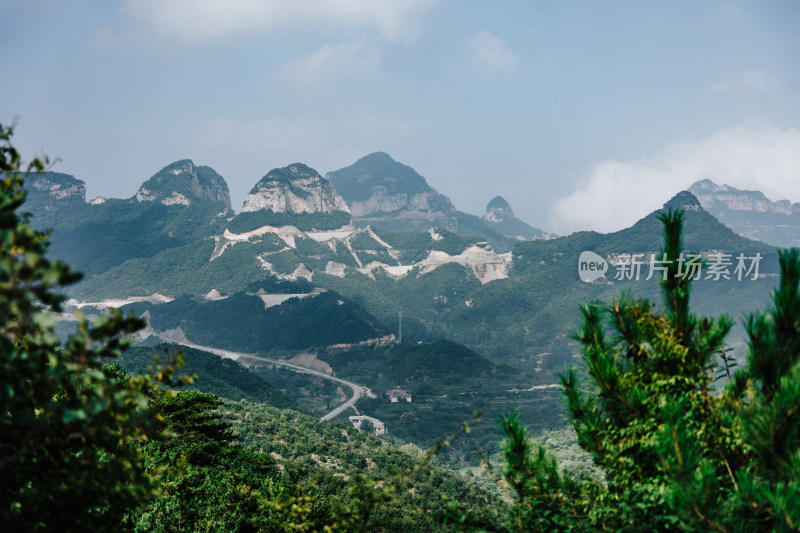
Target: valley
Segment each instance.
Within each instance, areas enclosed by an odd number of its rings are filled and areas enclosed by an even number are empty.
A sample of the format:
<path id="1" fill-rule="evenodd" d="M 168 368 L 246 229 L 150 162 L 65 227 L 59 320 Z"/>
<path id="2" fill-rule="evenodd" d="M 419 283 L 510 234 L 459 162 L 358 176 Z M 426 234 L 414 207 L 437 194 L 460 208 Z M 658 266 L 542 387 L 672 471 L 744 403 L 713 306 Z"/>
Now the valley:
<path id="1" fill-rule="evenodd" d="M 575 271 L 580 252 L 590 249 L 619 269 L 620 258 L 656 253 L 661 237 L 656 211 L 630 228 L 611 234 L 580 232 L 562 238 L 533 229 L 518 220 L 504 198 L 492 198 L 482 219 L 461 213 L 414 170 L 378 152 L 324 178 L 313 169 L 300 163 L 271 171 L 254 186 L 239 213 L 232 212 L 224 181 L 215 171 L 186 160 L 168 166 L 147 181 L 132 199 L 85 202 L 81 182 L 65 175 L 34 177 L 31 202 L 54 226 L 54 238 L 70 241 L 70 230 L 83 235 L 64 257 L 69 260 L 105 246 L 111 236 L 107 218 L 125 212 L 130 221 L 114 238 L 131 244 L 122 256 L 109 247 L 84 281 L 72 288 L 68 305 L 95 317 L 111 305 L 147 318 L 151 333 L 167 341 L 234 358 L 317 416 L 348 422 L 349 416 L 366 414 L 382 421 L 388 430 L 386 438 L 426 446 L 481 411 L 487 421 L 468 436 L 460 436 L 441 457 L 449 464 L 477 464 L 481 451 L 496 450 L 499 434 L 490 421 L 511 410 L 519 409 L 526 424 L 539 434 L 558 430 L 565 424 L 558 375 L 575 363 L 576 346 L 572 340 L 580 303 L 631 292 L 657 300 L 658 280 L 616 278 L 610 273 L 592 284 L 580 281 Z M 763 257 L 756 280 L 700 279 L 696 284 L 696 310 L 712 316 L 725 312 L 740 316 L 759 307 L 776 281 L 776 248 L 740 237 L 708 214 L 688 191 L 666 202 L 663 209 L 680 208 L 686 212 L 686 248 L 705 254 L 724 253 Z M 166 240 L 151 240 L 126 230 L 155 208 L 160 212 L 149 235 L 165 234 Z M 737 324 L 729 341 L 735 358 L 741 360 L 745 347 L 742 328 Z M 408 391 L 414 402 L 391 402 L 385 394 L 390 389 Z M 93 227 L 106 228 L 98 234 L 86 230 Z"/>
<path id="2" fill-rule="evenodd" d="M 0 145 L 0 532 L 264 533 L 709 533 L 800 533 L 800 79 L 800 1 L 609 2 L 386 0 L 138 0 L 71 2 L 0 0 L 0 40 L 4 48 Z"/>

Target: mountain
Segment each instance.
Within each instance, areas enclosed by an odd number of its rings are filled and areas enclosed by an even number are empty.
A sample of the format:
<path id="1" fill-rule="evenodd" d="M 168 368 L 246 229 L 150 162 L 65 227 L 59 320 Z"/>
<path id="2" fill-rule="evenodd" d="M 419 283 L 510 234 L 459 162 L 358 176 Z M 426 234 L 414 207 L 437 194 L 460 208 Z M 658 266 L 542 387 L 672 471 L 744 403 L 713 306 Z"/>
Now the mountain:
<path id="1" fill-rule="evenodd" d="M 25 176 L 25 185 L 27 192 L 26 201 L 24 205 L 25 210 L 34 213 L 36 227 L 43 229 L 53 229 L 58 233 L 81 224 L 86 220 L 90 205 L 86 201 L 86 187 L 85 182 L 71 175 L 55 172 L 45 172 L 43 173 L 30 173 Z"/>
<path id="2" fill-rule="evenodd" d="M 511 252 L 499 254 L 483 242 L 434 228 L 424 233 L 362 229 L 302 230 L 295 226 L 260 226 L 256 224 L 246 232 L 234 232 L 230 227 L 239 217 L 256 213 L 242 213 L 211 237 L 160 252 L 149 258 L 134 258 L 72 288 L 69 294 L 82 301 L 148 296 L 158 293 L 174 298 L 184 295 L 200 297 L 214 290 L 224 294 L 242 293 L 254 281 L 287 280 L 333 291 L 352 301 L 395 332 L 398 311 L 402 311 L 404 338 L 427 342 L 443 337 L 463 344 L 492 360 L 512 363 L 529 371 L 560 367 L 570 362 L 574 351 L 569 339 L 579 319 L 578 304 L 596 298 L 615 298 L 624 290 L 658 300 L 659 288 L 654 280 L 646 281 L 647 264 L 641 280 L 617 280 L 610 274 L 594 283 L 582 283 L 577 272 L 578 259 L 583 250 L 597 253 L 615 269 L 631 254 L 641 254 L 643 261 L 662 247 L 662 227 L 654 212 L 629 228 L 610 234 L 583 232 L 550 240 L 519 241 Z M 708 255 L 722 251 L 730 255 L 732 273 L 738 253 L 750 257 L 762 254 L 759 280 L 702 280 L 696 284 L 697 311 L 709 314 L 731 313 L 737 316 L 763 306 L 778 272 L 775 248 L 737 235 L 705 211 L 693 195 L 685 191 L 666 203 L 664 208 L 683 208 L 686 213 L 684 240 L 687 249 Z M 327 213 L 281 213 L 288 217 L 332 215 Z M 214 327 L 213 319 L 198 326 L 197 331 Z"/>
<path id="3" fill-rule="evenodd" d="M 649 257 L 663 247 L 662 224 L 656 217 L 663 209 L 680 208 L 685 209 L 684 240 L 686 250 L 700 252 L 707 261 L 718 253 L 730 254 L 729 279 L 701 279 L 693 287 L 693 310 L 710 315 L 729 313 L 737 320 L 746 313 L 763 307 L 777 279 L 777 252 L 772 246 L 738 236 L 705 211 L 691 193 L 683 192 L 631 227 L 614 233 L 579 232 L 565 237 L 517 243 L 511 253 L 512 261 L 505 276 L 482 284 L 469 275 L 469 268 L 458 264 L 446 265 L 426 274 L 395 279 L 376 275 L 373 280 L 354 274 L 341 279 L 330 277 L 315 278 L 315 282 L 348 296 L 385 323 L 394 321 L 398 310 L 403 311 L 404 331 L 408 322 L 420 339 L 443 337 L 463 344 L 492 360 L 515 364 L 528 371 L 562 367 L 571 363 L 576 348 L 570 340 L 580 320 L 579 304 L 595 299 L 611 301 L 625 292 L 661 301 L 657 276 L 648 281 Z M 579 257 L 583 251 L 593 251 L 610 265 L 606 277 L 592 283 L 584 283 L 578 276 Z M 758 279 L 744 278 L 740 281 L 734 273 L 739 253 L 750 259 L 761 253 Z M 633 253 L 644 263 L 639 279 L 616 279 L 614 274 Z"/>
<path id="4" fill-rule="evenodd" d="M 168 332 L 168 338 L 185 336 L 198 344 L 251 353 L 265 352 L 273 350 L 301 350 L 315 347 L 365 342 L 374 344 L 389 342 L 390 331 L 356 304 L 330 291 L 321 290 L 302 292 L 304 286 L 292 284 L 297 292 L 288 294 L 267 292 L 260 288 L 257 292 L 245 292 L 223 296 L 217 293 L 206 298 L 179 297 L 169 302 L 155 305 L 145 302 L 130 304 L 120 307 L 124 311 L 133 310 L 138 315 L 148 313 L 150 327 L 160 332 Z"/>
<path id="5" fill-rule="evenodd" d="M 296 163 L 286 167 L 273 169 L 258 182 L 246 197 L 242 212 L 252 212 L 262 210 L 267 210 L 279 213 L 328 213 L 336 211 L 350 212 L 346 202 L 334 188 L 329 181 L 322 177 L 313 169 L 301 163 Z"/>
<path id="6" fill-rule="evenodd" d="M 320 176 L 317 171 L 301 163 L 296 163 L 286 167 L 273 169 L 254 186 L 246 197 L 242 211 L 229 222 L 227 229 L 234 234 L 241 234 L 267 227 L 286 227 L 291 226 L 302 231 L 313 230 L 331 230 L 349 226 L 351 222 L 350 209 L 345 201 L 328 180 Z"/>
<path id="7" fill-rule="evenodd" d="M 29 184 L 27 201 L 29 208 L 33 205 L 47 205 L 54 207 L 56 202 L 86 202 L 86 184 L 73 176 L 59 172 L 45 172 L 41 174 L 29 174 L 25 177 Z"/>
<path id="8" fill-rule="evenodd" d="M 227 183 L 210 167 L 197 167 L 191 160 L 181 160 L 165 167 L 145 182 L 133 198 L 125 199 L 107 199 L 100 197 L 87 203 L 85 182 L 69 175 L 51 172 L 26 174 L 25 185 L 28 192 L 25 208 L 35 213 L 35 227 L 53 230 L 50 252 L 53 256 L 63 259 L 74 268 L 91 277 L 131 259 L 152 257 L 162 251 L 202 240 L 221 230 L 231 212 Z"/>
<path id="9" fill-rule="evenodd" d="M 164 205 L 174 205 L 178 204 L 187 206 L 197 201 L 224 202 L 228 210 L 232 207 L 227 184 L 224 179 L 215 171 L 211 168 L 206 166 L 196 166 L 190 159 L 185 159 L 173 163 L 165 167 L 141 185 L 134 198 L 139 202 L 158 202 Z"/>
<path id="10" fill-rule="evenodd" d="M 487 204 L 486 211 L 483 217 L 485 221 L 493 223 L 501 223 L 516 218 L 516 217 L 509 203 L 502 196 L 496 196 Z"/>
<path id="11" fill-rule="evenodd" d="M 516 220 L 507 201 L 493 199 L 483 218 L 457 212 L 414 171 L 383 154 L 373 154 L 332 175 L 333 184 L 301 163 L 271 171 L 254 187 L 246 203 L 251 210 L 232 217 L 222 201 L 201 200 L 178 186 L 144 187 L 156 200 L 110 200 L 94 206 L 85 202 L 80 180 L 56 175 L 30 188 L 38 216 L 51 216 L 63 204 L 65 217 L 53 235 L 54 245 L 85 262 L 77 267 L 90 273 L 89 278 L 69 289 L 69 295 L 83 302 L 130 301 L 158 294 L 181 301 L 181 297 L 202 298 L 209 294 L 240 295 L 218 302 L 211 301 L 190 312 L 172 304 L 150 314 L 157 321 L 192 324 L 194 337 L 215 328 L 215 319 L 237 305 L 250 309 L 258 300 L 244 294 L 253 283 L 306 282 L 305 294 L 324 288 L 329 296 L 301 301 L 306 314 L 319 302 L 337 310 L 335 292 L 376 318 L 380 327 L 396 332 L 397 313 L 402 311 L 404 338 L 428 343 L 442 337 L 463 344 L 491 360 L 512 363 L 529 371 L 561 367 L 571 361 L 574 349 L 569 340 L 579 317 L 577 304 L 596 298 L 615 298 L 624 290 L 658 300 L 659 288 L 654 280 L 615 279 L 611 273 L 593 283 L 583 283 L 577 275 L 578 258 L 583 251 L 594 251 L 616 271 L 633 253 L 646 260 L 662 246 L 662 228 L 654 213 L 626 229 L 608 235 L 585 231 L 552 240 L 514 241 L 491 229 L 497 240 L 515 242 L 513 250 L 500 254 L 477 230 Z M 759 280 L 701 280 L 695 287 L 698 312 L 740 314 L 763 306 L 777 274 L 776 249 L 737 235 L 704 210 L 692 193 L 683 192 L 664 205 L 686 210 L 685 246 L 708 257 L 721 251 L 730 254 L 732 274 L 738 254 L 751 258 L 761 253 Z M 458 232 L 432 228 L 403 231 L 354 227 L 341 199 L 351 195 L 364 201 L 351 204 L 354 226 L 361 225 L 357 213 L 377 197 L 375 190 L 390 191 L 394 199 L 425 197 L 429 211 L 413 211 L 407 202 L 386 220 L 397 222 L 410 213 L 440 213 L 458 226 Z M 264 341 L 250 335 L 264 326 L 241 319 L 226 326 L 232 331 L 249 323 L 245 338 L 253 347 Z M 301 318 L 284 322 L 288 339 L 299 334 Z M 192 199 L 190 205 L 162 203 L 177 193 Z M 179 177 L 182 161 L 161 171 L 168 177 Z M 287 340 L 273 347 L 301 347 Z M 66 216 L 79 207 L 82 217 Z M 266 287 L 265 298 L 279 291 Z M 380 222 L 381 213 L 373 211 L 374 221 Z M 279 305 L 288 312 L 294 304 Z"/>
<path id="12" fill-rule="evenodd" d="M 350 166 L 327 174 L 328 179 L 336 186 L 350 206 L 354 224 L 361 227 L 370 226 L 393 232 L 423 232 L 433 228 L 445 229 L 462 236 L 477 237 L 488 242 L 498 252 L 507 252 L 513 247 L 517 234 L 512 237 L 505 234 L 500 230 L 511 228 L 520 229 L 519 224 L 511 223 L 507 226 L 491 223 L 477 216 L 458 211 L 450 200 L 430 186 L 424 178 L 412 168 L 396 161 L 384 152 L 376 152 L 363 157 Z"/>
<path id="13" fill-rule="evenodd" d="M 177 370 L 180 376 L 196 376 L 190 387 L 198 391 L 217 395 L 233 401 L 244 400 L 263 403 L 281 409 L 287 408 L 303 411 L 300 406 L 271 384 L 249 371 L 236 361 L 199 350 L 179 345 L 162 343 L 151 347 L 141 345 L 135 346 L 123 353 L 118 363 L 129 372 L 139 374 L 146 374 L 151 368 L 157 355 L 162 363 L 166 363 L 173 354 L 180 353 L 184 356 L 184 364 Z"/>
<path id="14" fill-rule="evenodd" d="M 760 191 L 741 190 L 725 185 L 718 185 L 710 180 L 706 179 L 694 183 L 689 190 L 695 195 L 706 210 L 726 225 L 741 235 L 777 246 L 787 248 L 800 246 L 800 203 L 791 204 L 788 200 L 771 201 Z"/>
<path id="15" fill-rule="evenodd" d="M 482 219 L 488 226 L 506 237 L 513 238 L 519 240 L 530 240 L 546 238 L 552 238 L 553 236 L 531 226 L 516 217 L 508 202 L 502 196 L 497 196 L 488 203 Z"/>
<path id="16" fill-rule="evenodd" d="M 427 181 L 412 168 L 395 161 L 387 153 L 377 152 L 363 157 L 350 166 L 327 174 L 328 178 L 347 201 L 356 223 L 362 226 L 371 225 L 389 230 L 404 230 L 425 231 L 434 226 L 454 230 L 453 218 L 455 214 L 455 208 L 450 200 L 428 185 Z"/>
<path id="17" fill-rule="evenodd" d="M 661 301 L 657 277 L 647 280 L 650 258 L 662 248 L 662 225 L 656 216 L 665 209 L 684 209 L 684 248 L 702 254 L 707 275 L 717 253 L 728 254 L 727 280 L 704 277 L 692 286 L 693 311 L 707 316 L 728 313 L 736 319 L 764 306 L 777 280 L 777 253 L 771 246 L 739 236 L 706 212 L 692 193 L 682 192 L 629 228 L 610 234 L 580 232 L 561 238 L 519 241 L 509 253 L 498 253 L 481 239 L 439 229 L 415 232 L 341 226 L 322 229 L 312 218 L 324 221 L 347 211 L 302 211 L 303 207 L 250 211 L 196 228 L 194 240 L 162 250 L 149 257 L 131 257 L 68 289 L 71 296 L 99 307 L 111 305 L 147 314 L 154 329 L 185 335 L 193 342 L 326 366 L 336 375 L 368 386 L 375 395 L 360 401 L 358 407 L 389 424 L 391 434 L 426 444 L 450 422 L 463 420 L 474 411 L 524 406 L 526 422 L 543 430 L 561 417 L 559 393 L 552 385 L 553 372 L 573 364 L 577 348 L 571 339 L 580 321 L 579 304 L 596 299 L 611 303 L 626 293 Z M 326 409 L 340 395 L 336 387 L 262 365 L 250 368 L 312 412 Z M 579 258 L 588 250 L 608 264 L 608 272 L 590 284 L 578 276 Z M 300 167 L 284 181 L 274 175 L 258 191 L 282 191 L 284 198 L 304 196 L 293 191 L 295 176 L 311 174 Z M 137 209 L 193 212 L 203 203 L 165 205 L 156 201 L 134 201 Z M 488 428 L 453 446 L 461 453 L 497 438 Z M 736 277 L 738 255 L 753 261 L 760 256 L 758 279 Z M 513 212 L 506 202 L 495 201 L 485 224 L 506 221 Z M 415 402 L 410 405 L 389 402 L 385 393 L 394 387 L 411 391 Z M 642 262 L 641 277 L 627 279 L 619 275 L 636 256 Z M 116 225 L 116 240 L 125 244 L 139 229 Z M 385 340 L 400 329 L 398 313 L 402 313 L 403 344 L 391 344 Z M 743 351 L 741 327 L 730 338 L 736 354 Z M 311 181 L 323 200 L 325 182 L 317 177 Z M 68 191 L 79 184 L 65 179 L 56 189 Z M 97 250 L 97 263 L 116 250 Z M 81 199 L 80 186 L 73 196 Z M 241 218 L 267 216 L 262 220 Z"/>

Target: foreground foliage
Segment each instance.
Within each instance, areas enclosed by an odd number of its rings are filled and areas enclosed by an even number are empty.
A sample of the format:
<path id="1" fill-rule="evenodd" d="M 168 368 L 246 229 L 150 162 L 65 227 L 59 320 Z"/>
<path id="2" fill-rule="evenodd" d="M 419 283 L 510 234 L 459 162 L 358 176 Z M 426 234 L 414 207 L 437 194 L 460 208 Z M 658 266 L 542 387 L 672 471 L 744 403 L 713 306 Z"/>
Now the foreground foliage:
<path id="1" fill-rule="evenodd" d="M 44 255 L 48 245 L 48 235 L 32 228 L 26 215 L 16 214 L 26 197 L 20 176 L 21 158 L 10 142 L 13 129 L 0 126 L 0 262 L 0 460 L 0 521 L 6 530 L 91 530 L 117 523 L 125 510 L 148 498 L 156 488 L 153 480 L 142 464 L 135 443 L 159 431 L 158 423 L 146 410 L 145 389 L 151 385 L 146 377 L 120 382 L 103 363 L 120 355 L 131 342 L 123 336 L 144 326 L 143 322 L 117 312 L 90 324 L 83 318 L 63 349 L 53 331 L 55 320 L 48 311 L 59 311 L 63 298 L 52 290 L 81 278 L 61 261 L 49 261 Z M 36 159 L 27 170 L 42 170 L 46 161 Z"/>
<path id="2" fill-rule="evenodd" d="M 503 481 L 514 501 L 511 513 L 487 515 L 463 508 L 453 510 L 465 529 L 500 531 L 798 531 L 800 524 L 800 257 L 797 250 L 780 252 L 781 279 L 769 310 L 750 316 L 746 322 L 749 345 L 746 367 L 737 370 L 723 343 L 733 323 L 726 315 L 714 320 L 693 315 L 689 308 L 691 274 L 680 271 L 682 212 L 669 211 L 660 217 L 664 225 L 666 278 L 662 281 L 663 311 L 657 311 L 646 299 L 623 297 L 609 305 L 594 301 L 583 307 L 583 324 L 576 338 L 582 343 L 585 375 L 572 370 L 561 376 L 567 402 L 581 448 L 589 452 L 602 472 L 602 478 L 577 477 L 559 469 L 554 459 L 532 444 L 517 414 L 502 417 L 498 422 L 505 435 Z"/>

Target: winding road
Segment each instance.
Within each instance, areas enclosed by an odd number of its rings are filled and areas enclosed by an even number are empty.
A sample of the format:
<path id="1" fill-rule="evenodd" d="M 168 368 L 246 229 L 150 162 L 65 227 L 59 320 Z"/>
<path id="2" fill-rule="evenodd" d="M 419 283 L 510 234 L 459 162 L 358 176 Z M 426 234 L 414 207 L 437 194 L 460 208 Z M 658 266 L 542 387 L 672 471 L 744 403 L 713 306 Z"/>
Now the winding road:
<path id="1" fill-rule="evenodd" d="M 263 357 L 245 353 L 237 352 L 199 345 L 183 340 L 174 339 L 148 328 L 143 331 L 166 341 L 215 354 L 221 357 L 236 360 L 243 358 L 266 362 L 274 365 L 286 367 L 298 372 L 313 375 L 339 383 L 348 387 L 353 391 L 353 396 L 347 401 L 340 405 L 332 411 L 321 417 L 321 420 L 331 420 L 349 408 L 354 406 L 357 401 L 365 394 L 365 389 L 357 384 L 335 377 L 320 371 L 279 360 L 275 360 Z"/>

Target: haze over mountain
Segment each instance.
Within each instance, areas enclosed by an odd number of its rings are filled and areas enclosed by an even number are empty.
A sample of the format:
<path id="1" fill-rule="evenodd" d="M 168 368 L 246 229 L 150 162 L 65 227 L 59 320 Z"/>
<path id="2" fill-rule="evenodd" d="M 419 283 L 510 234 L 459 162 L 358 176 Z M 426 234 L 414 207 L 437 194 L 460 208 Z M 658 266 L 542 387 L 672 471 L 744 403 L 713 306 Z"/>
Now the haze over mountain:
<path id="1" fill-rule="evenodd" d="M 147 317 L 152 328 L 169 338 L 276 359 L 290 360 L 365 384 L 376 393 L 358 403 L 359 410 L 388 424 L 393 434 L 424 446 L 478 409 L 498 416 L 508 404 L 525 411 L 525 421 L 540 429 L 557 426 L 562 411 L 553 373 L 572 364 L 577 348 L 571 339 L 579 321 L 579 304 L 598 298 L 610 302 L 625 292 L 659 301 L 658 276 L 647 281 L 650 256 L 662 247 L 662 225 L 655 215 L 668 208 L 685 210 L 684 239 L 686 248 L 712 261 L 714 254 L 728 254 L 727 278 L 713 279 L 704 276 L 693 284 L 693 310 L 705 315 L 731 314 L 736 318 L 763 306 L 776 282 L 777 262 L 775 248 L 737 235 L 704 210 L 693 194 L 683 191 L 631 227 L 614 233 L 578 232 L 565 237 L 521 240 L 531 228 L 516 218 L 509 203 L 499 196 L 490 201 L 483 217 L 460 213 L 411 168 L 375 153 L 342 189 L 362 198 L 353 202 L 377 224 L 361 228 L 356 212 L 330 181 L 300 162 L 270 171 L 253 187 L 242 212 L 234 214 L 225 201 L 222 177 L 184 160 L 168 166 L 143 185 L 138 198 L 87 203 L 81 180 L 52 173 L 29 177 L 34 220 L 49 220 L 55 244 L 69 237 L 59 250 L 85 262 L 89 277 L 69 289 L 70 304 L 93 314 L 113 305 Z M 256 363 L 251 368 L 319 417 L 343 395 L 334 386 Z M 593 251 L 610 265 L 605 277 L 587 284 L 578 277 L 578 259 L 583 251 Z M 477 430 L 451 450 L 457 456 L 498 439 L 493 427 Z M 758 279 L 735 274 L 739 254 L 751 260 L 759 255 Z M 414 405 L 385 404 L 386 389 L 412 389 Z M 635 253 L 642 263 L 640 274 L 632 280 L 615 275 Z M 728 339 L 738 357 L 744 352 L 741 327 Z M 489 230 L 500 243 L 510 242 L 510 252 L 499 253 L 485 239 Z M 410 220 L 411 230 L 389 231 L 379 225 L 384 218 L 395 228 Z M 396 208 L 392 213 L 365 210 L 372 204 Z M 402 313 L 403 345 L 395 344 L 399 331 L 398 313 Z M 440 223 L 457 224 L 458 233 L 444 229 Z M 484 229 L 466 233 L 464 227 Z"/>
<path id="2" fill-rule="evenodd" d="M 190 160 L 181 160 L 166 166 L 143 183 L 135 195 L 127 199 L 108 199 L 100 197 L 87 202 L 85 182 L 69 175 L 51 172 L 26 175 L 28 195 L 25 207 L 36 214 L 37 227 L 53 229 L 51 253 L 66 260 L 73 267 L 89 276 L 95 275 L 129 259 L 151 257 L 164 250 L 195 242 L 221 230 L 227 217 L 232 215 L 226 181 L 210 167 L 197 166 Z"/>
<path id="3" fill-rule="evenodd" d="M 222 200 L 201 200 L 186 187 L 190 174 L 174 172 L 189 165 L 181 161 L 156 174 L 171 180 L 154 180 L 161 188 L 142 186 L 161 201 L 109 200 L 96 206 L 85 203 L 80 181 L 57 175 L 41 175 L 36 205 L 60 233 L 77 205 L 86 216 L 74 236 L 83 240 L 74 250 L 92 250 L 90 278 L 71 289 L 72 296 L 84 301 L 142 298 L 158 293 L 170 298 L 239 295 L 255 282 L 273 280 L 309 282 L 305 295 L 315 288 L 331 290 L 360 306 L 394 332 L 398 310 L 403 312 L 406 338 L 427 341 L 442 337 L 463 343 L 485 356 L 531 369 L 563 366 L 571 360 L 573 349 L 568 341 L 578 303 L 597 297 L 611 296 L 624 289 L 653 296 L 659 292 L 654 282 L 607 279 L 601 283 L 583 284 L 575 273 L 579 254 L 585 250 L 595 251 L 615 266 L 620 254 L 655 253 L 661 248 L 661 224 L 652 213 L 627 229 L 609 234 L 584 232 L 549 240 L 522 241 L 504 236 L 530 237 L 529 230 L 502 197 L 493 199 L 474 225 L 410 167 L 396 162 L 381 152 L 361 159 L 352 166 L 330 174 L 330 182 L 302 163 L 272 170 L 252 188 L 243 212 L 233 216 Z M 770 290 L 776 268 L 774 248 L 739 237 L 706 212 L 691 193 L 683 192 L 664 205 L 686 210 L 685 239 L 687 249 L 762 256 L 760 280 L 744 282 L 698 282 L 696 291 L 704 296 L 698 309 L 712 314 L 734 310 L 743 312 L 759 306 Z M 127 221 L 139 219 L 157 208 L 159 224 L 172 230 L 148 232 L 138 224 L 111 223 L 115 213 Z M 512 252 L 500 253 L 484 242 L 488 228 L 498 241 L 515 243 Z M 442 228 L 442 224 L 456 224 L 458 229 L 483 227 L 485 232 L 455 233 Z M 133 256 L 128 247 L 138 242 L 151 244 L 149 249 Z M 172 202 L 178 193 L 193 201 L 188 205 Z M 90 222 L 104 231 L 84 231 Z M 111 243 L 126 243 L 118 248 L 106 248 Z M 124 210 L 108 211 L 114 205 L 124 206 Z M 380 228 L 383 221 L 396 231 Z M 63 217 L 55 216 L 64 205 Z M 205 303 L 207 311 L 217 304 Z"/>
<path id="4" fill-rule="evenodd" d="M 722 222 L 741 235 L 777 246 L 787 248 L 800 246 L 800 203 L 792 203 L 788 200 L 771 201 L 761 191 L 742 190 L 726 185 L 719 185 L 710 180 L 706 179 L 694 183 L 689 190 L 695 194 L 704 208 Z"/>
<path id="5" fill-rule="evenodd" d="M 431 227 L 439 227 L 464 236 L 481 236 L 500 252 L 508 251 L 519 238 L 543 238 L 545 233 L 529 226 L 512 215 L 506 223 L 499 222 L 458 211 L 448 197 L 433 189 L 424 178 L 411 167 L 398 162 L 383 152 L 376 152 L 363 157 L 350 166 L 328 173 L 327 176 L 351 207 L 354 223 L 361 227 L 370 226 L 389 231 L 426 231 Z"/>
<path id="6" fill-rule="evenodd" d="M 481 219 L 496 231 L 507 237 L 515 238 L 519 240 L 531 240 L 545 238 L 552 238 L 554 236 L 532 227 L 523 221 L 517 218 L 508 202 L 502 196 L 496 196 L 487 205 L 485 213 Z"/>

